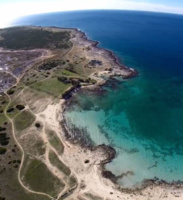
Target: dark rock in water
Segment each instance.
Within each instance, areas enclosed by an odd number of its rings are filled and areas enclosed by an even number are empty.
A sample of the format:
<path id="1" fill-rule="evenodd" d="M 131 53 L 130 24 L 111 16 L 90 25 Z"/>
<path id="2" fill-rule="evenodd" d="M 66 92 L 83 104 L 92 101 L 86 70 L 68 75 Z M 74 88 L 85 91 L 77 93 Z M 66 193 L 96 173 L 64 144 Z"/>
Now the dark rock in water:
<path id="1" fill-rule="evenodd" d="M 102 171 L 102 176 L 105 178 L 109 179 L 114 182 L 116 182 L 116 176 L 110 171 L 104 171 L 106 170 Z"/>
<path id="2" fill-rule="evenodd" d="M 77 91 L 81 86 L 79 85 L 75 85 L 77 86 L 74 86 L 70 89 L 65 92 L 62 96 L 63 99 L 67 100 L 71 98 L 73 93 Z"/>
<path id="3" fill-rule="evenodd" d="M 106 155 L 106 159 L 102 161 L 103 164 L 111 162 L 115 157 L 116 156 L 116 152 L 115 149 L 108 145 L 102 144 L 103 145 L 99 145 L 93 148 L 94 151 L 98 149 L 101 149 Z"/>
<path id="4" fill-rule="evenodd" d="M 104 85 L 104 87 L 103 88 L 116 89 L 118 88 L 118 84 L 122 82 L 114 78 L 109 78 L 111 79 L 108 79 Z"/>
<path id="5" fill-rule="evenodd" d="M 61 123 L 62 128 L 65 136 L 66 138 L 66 139 L 75 144 L 78 144 L 85 148 L 91 148 L 93 147 L 93 143 L 89 136 L 89 134 L 88 134 L 86 129 L 82 128 L 82 129 L 77 128 L 76 126 L 71 123 L 68 122 L 68 124 L 64 119 Z M 68 125 L 69 123 L 69 127 Z"/>

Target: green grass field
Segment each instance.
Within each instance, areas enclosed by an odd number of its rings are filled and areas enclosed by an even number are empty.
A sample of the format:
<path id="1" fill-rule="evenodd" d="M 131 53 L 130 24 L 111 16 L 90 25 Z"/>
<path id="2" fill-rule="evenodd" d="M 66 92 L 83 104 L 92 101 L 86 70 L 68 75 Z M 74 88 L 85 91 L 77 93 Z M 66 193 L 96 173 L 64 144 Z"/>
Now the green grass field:
<path id="1" fill-rule="evenodd" d="M 49 159 L 51 163 L 55 166 L 67 176 L 69 176 L 71 174 L 71 170 L 63 163 L 59 160 L 56 154 L 52 151 L 50 151 L 49 155 Z"/>
<path id="2" fill-rule="evenodd" d="M 26 111 L 24 111 L 15 117 L 14 120 L 15 127 L 17 131 L 21 131 L 27 128 L 35 121 L 35 117 L 28 111 L 24 110 Z"/>
<path id="3" fill-rule="evenodd" d="M 11 28 L 5 29 L 1 32 L 0 30 L 0 34 L 3 39 L 4 40 L 0 40 L 0 46 L 3 47 L 11 49 L 32 49 L 41 48 L 60 49 L 66 49 L 70 47 L 72 45 L 69 40 L 70 38 L 70 32 L 66 31 L 62 31 L 56 32 L 40 29 L 37 29 L 29 27 L 15 27 Z"/>
<path id="4" fill-rule="evenodd" d="M 80 77 L 79 74 L 71 72 L 71 71 L 65 69 L 62 71 L 62 75 L 66 76 L 79 77 Z"/>
<path id="5" fill-rule="evenodd" d="M 6 121 L 7 123 L 7 119 L 5 115 L 3 114 L 5 113 L 0 113 L 0 126 L 3 126 Z"/>
<path id="6" fill-rule="evenodd" d="M 62 154 L 64 150 L 64 146 L 63 145 L 57 136 L 55 132 L 51 131 L 48 130 L 47 133 L 49 137 L 49 141 L 52 146 L 57 150 L 60 155 Z"/>
<path id="7" fill-rule="evenodd" d="M 7 105 L 8 105 L 8 101 L 9 101 L 5 95 L 1 96 L 0 97 L 0 126 L 3 126 L 4 123 L 7 122 L 7 119 L 5 115 L 4 116 L 4 111 Z"/>
<path id="8" fill-rule="evenodd" d="M 36 83 L 30 87 L 32 88 L 46 93 L 57 97 L 62 95 L 71 85 L 70 83 L 68 84 L 66 84 L 62 82 L 58 81 L 58 79 L 56 78 L 51 78 L 47 79 L 41 82 Z"/>
<path id="9" fill-rule="evenodd" d="M 27 162 L 25 167 L 23 170 L 22 176 L 24 177 L 23 179 L 26 184 L 26 185 L 30 185 L 28 186 L 35 191 L 42 192 L 50 195 L 54 197 L 58 195 L 57 194 L 63 190 L 65 186 L 59 179 L 50 172 L 44 163 L 39 160 L 35 159 L 32 159 L 27 165 Z"/>

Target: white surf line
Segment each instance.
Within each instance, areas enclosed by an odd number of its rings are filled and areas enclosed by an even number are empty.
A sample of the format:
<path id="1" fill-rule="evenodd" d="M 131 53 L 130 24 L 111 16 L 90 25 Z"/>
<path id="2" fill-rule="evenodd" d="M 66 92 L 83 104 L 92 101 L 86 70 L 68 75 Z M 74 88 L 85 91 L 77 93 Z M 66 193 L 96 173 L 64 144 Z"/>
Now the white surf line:
<path id="1" fill-rule="evenodd" d="M 15 135 L 15 129 L 13 120 L 9 117 L 8 118 L 7 111 L 7 110 L 11 103 L 11 99 L 9 95 L 6 92 L 7 97 L 8 95 L 9 101 L 9 102 L 5 109 L 5 115 L 10 122 L 12 126 L 12 131 L 13 137 L 15 141 L 20 149 L 22 153 L 22 157 L 20 166 L 18 172 L 18 180 L 22 187 L 27 191 L 34 194 L 42 195 L 46 196 L 51 199 L 55 199 L 49 195 L 45 193 L 39 192 L 34 191 L 25 186 L 21 179 L 21 169 L 22 169 L 25 157 L 25 153 L 22 147 L 18 141 Z"/>

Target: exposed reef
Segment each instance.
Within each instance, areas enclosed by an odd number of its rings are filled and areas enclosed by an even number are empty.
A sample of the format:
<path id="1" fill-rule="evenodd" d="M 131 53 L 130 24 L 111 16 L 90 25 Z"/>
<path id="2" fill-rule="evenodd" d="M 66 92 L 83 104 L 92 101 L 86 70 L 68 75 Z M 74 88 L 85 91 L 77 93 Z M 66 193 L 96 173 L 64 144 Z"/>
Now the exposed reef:
<path id="1" fill-rule="evenodd" d="M 156 178 L 152 180 L 145 180 L 141 187 L 133 189 L 125 188 L 118 184 L 119 179 L 129 175 L 134 175 L 131 170 L 116 176 L 105 168 L 106 164 L 112 161 L 117 155 L 115 149 L 108 145 L 95 145 L 88 134 L 86 129 L 80 130 L 73 124 L 69 124 L 65 118 L 64 114 L 73 99 L 72 97 L 81 89 L 93 92 L 98 95 L 102 95 L 107 91 L 103 88 L 109 87 L 114 90 L 117 88 L 117 81 L 121 81 L 115 76 L 119 76 L 124 79 L 133 77 L 137 75 L 137 71 L 122 65 L 114 54 L 110 51 L 98 47 L 98 42 L 92 41 L 87 38 L 86 34 L 76 29 L 66 29 L 54 27 L 17 27 L 8 30 L 8 37 L 7 41 L 3 43 L 8 49 L 0 49 L 0 57 L 2 58 L 0 76 L 8 80 L 5 86 L 6 80 L 0 83 L 0 87 L 3 94 L 0 97 L 1 102 L 0 119 L 0 133 L 1 179 L 0 199 L 5 197 L 5 199 L 41 199 L 60 199 L 65 198 L 77 200 L 85 199 L 116 200 L 122 199 L 137 200 L 157 200 L 168 196 L 170 200 L 183 199 L 182 182 L 174 182 L 170 184 Z M 57 42 L 51 41 L 56 37 L 45 37 L 46 41 L 40 43 L 29 41 L 30 50 L 24 44 L 27 34 L 24 34 L 30 30 L 33 35 L 39 33 L 40 39 L 44 35 L 56 35 L 60 34 L 66 38 L 57 46 Z M 12 44 L 7 43 L 11 33 L 15 39 L 15 44 L 12 51 L 7 47 Z M 14 31 L 22 34 L 26 37 L 22 39 L 19 34 L 14 34 Z M 33 44 L 39 47 L 44 49 L 35 49 Z M 133 153 L 139 150 L 134 148 L 130 153 Z M 15 181 L 17 177 L 17 173 L 19 173 L 18 179 Z M 49 40 L 54 43 L 50 45 Z M 104 83 L 106 87 L 101 87 Z M 73 101 L 73 104 L 78 103 Z M 38 197 L 38 192 L 41 192 Z"/>
<path id="2" fill-rule="evenodd" d="M 176 181 L 169 183 L 163 180 L 161 180 L 156 177 L 153 179 L 144 180 L 141 186 L 136 187 L 132 188 L 124 188 L 118 184 L 118 180 L 124 176 L 129 174 L 133 174 L 133 172 L 129 171 L 118 176 L 114 175 L 112 172 L 105 169 L 105 165 L 110 162 L 116 157 L 116 153 L 115 149 L 110 146 L 102 144 L 103 145 L 96 146 L 92 141 L 87 133 L 87 130 L 82 130 L 73 125 L 70 129 L 67 127 L 67 123 L 65 117 L 63 113 L 67 110 L 70 99 L 78 90 L 71 90 L 67 92 L 67 96 L 66 101 L 62 106 L 63 110 L 62 114 L 63 118 L 61 125 L 66 138 L 68 141 L 74 144 L 79 145 L 83 148 L 90 149 L 91 151 L 95 151 L 99 149 L 106 155 L 106 159 L 102 160 L 100 164 L 101 174 L 104 178 L 110 179 L 116 186 L 122 192 L 131 194 L 140 193 L 144 191 L 145 189 L 159 186 L 163 188 L 168 188 L 179 189 L 183 187 L 183 181 Z M 73 41 L 80 45 L 85 46 L 88 51 L 96 52 L 100 52 L 100 55 L 104 57 L 108 60 L 112 67 L 107 68 L 107 77 L 110 79 L 104 80 L 101 84 L 101 80 L 94 85 L 85 87 L 88 90 L 93 90 L 101 92 L 101 86 L 109 84 L 109 82 L 113 80 L 114 77 L 119 76 L 123 78 L 123 79 L 127 79 L 132 78 L 138 75 L 138 71 L 132 68 L 127 67 L 120 63 L 119 59 L 114 55 L 112 51 L 105 49 L 99 47 L 99 42 L 90 40 L 87 37 L 85 33 L 77 29 L 70 29 L 74 31 L 74 36 Z M 96 60 L 92 60 L 89 64 L 91 68 L 96 68 L 95 67 L 99 68 L 104 63 L 97 59 Z M 106 74 L 102 72 L 100 75 Z M 82 90 L 82 87 L 78 88 Z"/>

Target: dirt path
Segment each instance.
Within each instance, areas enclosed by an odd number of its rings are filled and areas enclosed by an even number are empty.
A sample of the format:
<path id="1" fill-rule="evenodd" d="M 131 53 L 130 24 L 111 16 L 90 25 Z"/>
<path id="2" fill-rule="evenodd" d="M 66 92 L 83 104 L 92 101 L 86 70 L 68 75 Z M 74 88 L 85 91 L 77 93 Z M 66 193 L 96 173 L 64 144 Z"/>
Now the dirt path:
<path id="1" fill-rule="evenodd" d="M 2 73 L 6 73 L 11 75 L 12 76 L 16 79 L 16 82 L 18 82 L 18 77 L 17 77 L 12 73 L 8 71 L 1 71 Z"/>
<path id="2" fill-rule="evenodd" d="M 23 167 L 25 158 L 25 152 L 23 148 L 17 139 L 16 136 L 14 121 L 8 116 L 7 111 L 12 102 L 12 101 L 11 97 L 7 94 L 7 91 L 5 91 L 5 95 L 8 97 L 9 101 L 4 111 L 4 114 L 11 124 L 12 128 L 12 134 L 14 139 L 22 153 L 21 163 L 18 172 L 18 180 L 20 184 L 26 191 L 34 194 L 46 196 L 51 199 L 55 199 L 55 198 L 45 193 L 41 192 L 37 192 L 33 190 L 32 190 L 23 183 L 21 179 L 21 171 Z M 67 186 L 68 185 L 64 180 L 63 182 L 63 177 L 66 176 L 66 175 L 61 172 L 57 167 L 50 163 L 49 156 L 50 151 L 53 151 L 61 162 L 63 162 L 60 157 L 59 154 L 55 148 L 53 148 L 49 142 L 48 136 L 46 135 L 45 126 L 45 122 L 43 118 L 41 121 L 44 124 L 42 134 L 42 138 L 44 142 L 46 145 L 46 151 L 45 158 L 44 162 L 47 167 L 52 174 L 57 177 Z M 13 74 L 11 72 L 5 71 L 4 72 L 8 74 L 9 74 L 16 79 L 16 83 L 11 87 L 13 87 L 18 85 L 21 79 L 25 74 L 27 71 L 27 70 L 20 76 L 22 77 L 17 77 Z M 37 62 L 38 60 L 43 62 L 44 60 L 49 58 L 53 56 L 47 52 L 46 55 L 44 53 L 39 59 L 38 57 Z M 31 84 L 30 86 L 26 86 L 20 91 L 16 97 L 17 99 L 20 95 L 24 100 L 24 90 L 30 88 Z M 69 188 L 67 187 L 66 186 L 64 190 L 59 192 L 57 199 L 59 199 L 63 194 L 67 192 Z M 38 116 L 29 108 L 30 107 L 26 105 L 26 110 L 30 111 L 37 119 Z M 73 49 L 71 48 L 66 54 L 70 52 Z M 44 78 L 46 79 L 40 80 L 40 82 L 41 82 L 48 78 Z M 28 70 L 30 69 L 29 67 Z M 48 77 L 49 78 L 51 75 Z"/>
<path id="3" fill-rule="evenodd" d="M 21 179 L 21 171 L 24 163 L 25 157 L 25 153 L 22 147 L 18 141 L 16 137 L 15 130 L 15 128 L 13 120 L 8 116 L 7 111 L 12 102 L 12 101 L 11 97 L 7 94 L 7 91 L 5 91 L 5 95 L 8 97 L 9 101 L 4 111 L 4 113 L 6 117 L 9 121 L 11 123 L 12 129 L 12 134 L 15 141 L 20 149 L 22 153 L 21 163 L 18 171 L 18 180 L 21 186 L 27 191 L 34 194 L 47 196 L 48 198 L 53 199 L 54 199 L 54 198 L 47 194 L 42 192 L 37 192 L 30 189 L 26 186 L 24 184 Z M 9 74 L 15 78 L 16 79 L 16 83 L 11 87 L 13 87 L 18 85 L 21 79 L 27 71 L 27 69 L 21 76 L 20 78 L 16 77 L 15 75 L 10 72 L 6 71 L 2 71 Z M 50 55 L 42 55 L 42 57 L 38 59 L 40 59 L 42 60 L 50 57 Z M 22 94 L 25 88 L 29 88 L 28 87 L 24 87 L 20 92 L 17 97 Z"/>
<path id="4" fill-rule="evenodd" d="M 9 102 L 5 109 L 5 115 L 11 124 L 12 126 L 12 134 L 15 141 L 20 149 L 22 153 L 21 163 L 18 171 L 18 180 L 22 187 L 27 191 L 31 193 L 37 194 L 39 195 L 43 195 L 49 197 L 51 199 L 55 199 L 49 195 L 45 193 L 39 192 L 34 191 L 25 186 L 21 179 L 21 172 L 23 165 L 25 157 L 25 153 L 22 147 L 18 141 L 15 135 L 15 129 L 13 120 L 7 115 L 7 110 L 11 103 L 12 102 L 10 96 L 6 93 L 5 93 L 8 98 L 9 98 Z"/>

